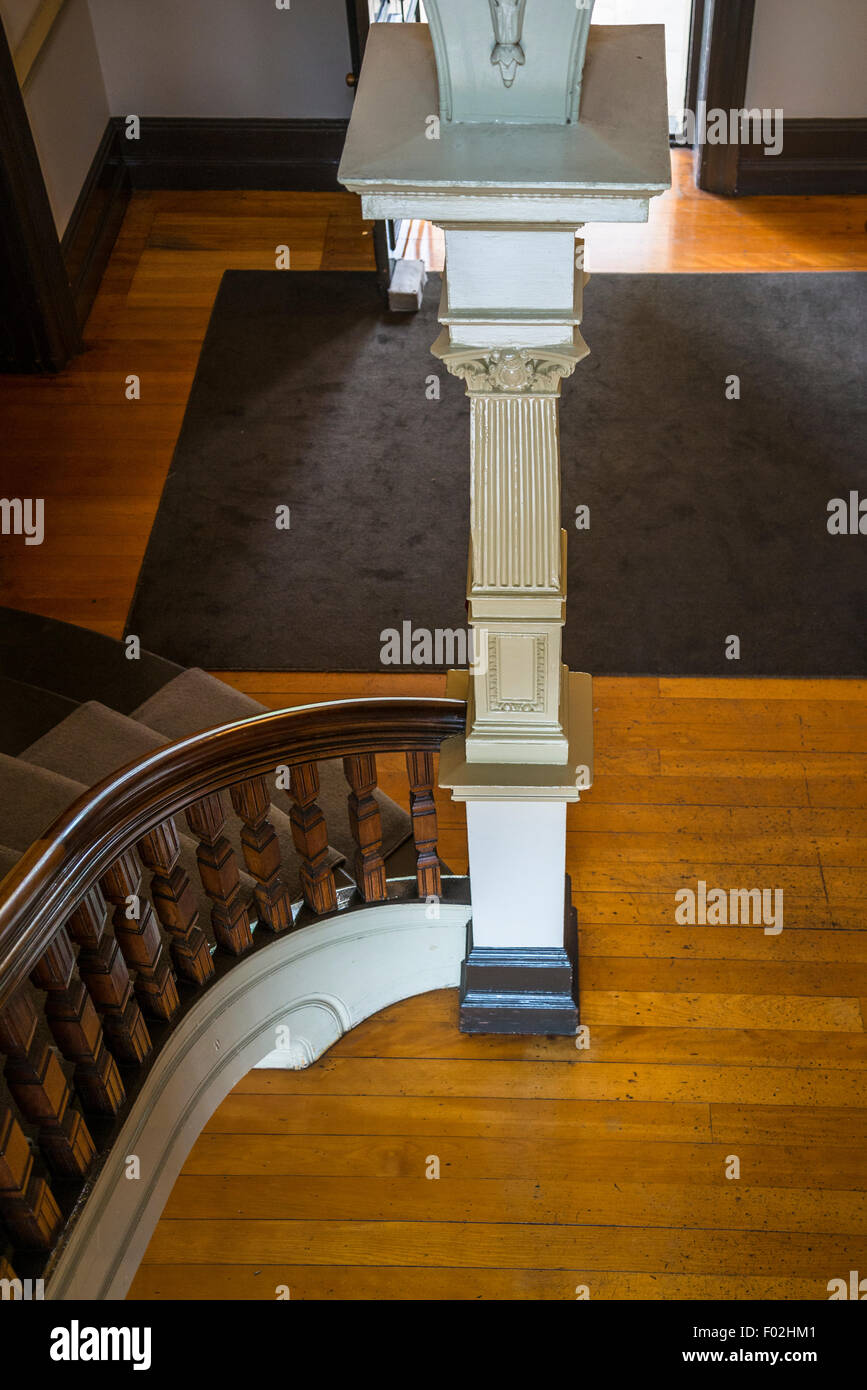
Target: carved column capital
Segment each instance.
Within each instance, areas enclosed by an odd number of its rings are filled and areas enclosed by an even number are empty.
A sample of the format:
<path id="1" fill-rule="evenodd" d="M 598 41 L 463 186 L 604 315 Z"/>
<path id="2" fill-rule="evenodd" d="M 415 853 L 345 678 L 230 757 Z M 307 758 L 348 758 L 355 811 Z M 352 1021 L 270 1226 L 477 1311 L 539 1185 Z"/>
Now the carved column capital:
<path id="1" fill-rule="evenodd" d="M 431 349 L 443 362 L 449 372 L 467 383 L 467 395 L 544 396 L 559 396 L 562 380 L 571 375 L 578 363 L 588 355 L 590 350 L 576 329 L 573 346 L 477 348 L 451 343 L 445 331 Z"/>

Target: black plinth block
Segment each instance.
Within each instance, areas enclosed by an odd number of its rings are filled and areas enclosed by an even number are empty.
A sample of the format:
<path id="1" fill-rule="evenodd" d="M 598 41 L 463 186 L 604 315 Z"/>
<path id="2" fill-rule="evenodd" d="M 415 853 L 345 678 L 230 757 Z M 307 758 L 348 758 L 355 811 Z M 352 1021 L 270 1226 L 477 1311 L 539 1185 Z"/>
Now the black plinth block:
<path id="1" fill-rule="evenodd" d="M 571 903 L 571 885 L 567 875 L 565 893 L 564 947 L 477 948 L 472 943 L 472 922 L 468 928 L 468 952 L 461 971 L 460 1030 L 467 1033 L 542 1035 L 575 1035 L 579 1024 L 577 914 Z"/>

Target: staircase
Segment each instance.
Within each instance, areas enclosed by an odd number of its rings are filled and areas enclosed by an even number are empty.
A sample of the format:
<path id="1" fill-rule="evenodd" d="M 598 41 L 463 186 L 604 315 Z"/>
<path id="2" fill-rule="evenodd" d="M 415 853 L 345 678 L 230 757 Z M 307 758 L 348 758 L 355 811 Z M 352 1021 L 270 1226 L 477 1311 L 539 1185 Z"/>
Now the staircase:
<path id="1" fill-rule="evenodd" d="M 0 616 L 0 879 L 10 870 L 35 839 L 87 789 L 126 765 L 170 743 L 207 729 L 269 713 L 266 706 L 198 669 L 187 669 L 143 651 L 136 660 L 127 660 L 124 644 L 77 627 L 6 608 Z M 319 765 L 320 787 L 318 801 L 331 833 L 327 861 L 341 890 L 355 888 L 352 866 L 356 848 L 348 821 L 346 783 L 341 762 L 332 759 Z M 391 877 L 415 868 L 411 856 L 397 852 L 411 838 L 411 818 L 378 789 L 373 793 L 380 811 L 383 836 L 382 852 Z M 285 790 L 274 788 L 269 817 L 280 843 L 284 878 L 296 904 L 301 902 L 300 860 L 291 835 L 291 802 Z M 181 861 L 188 872 L 195 867 L 196 840 L 181 834 Z M 236 822 L 228 837 L 241 863 L 240 829 Z M 203 892 L 197 902 L 205 921 L 211 908 Z M 242 887 L 253 890 L 253 878 L 241 870 Z"/>
<path id="2" fill-rule="evenodd" d="M 199 669 L 184 669 L 146 652 L 129 661 L 123 643 L 7 608 L 0 613 L 0 1048 L 6 1059 L 0 1097 L 0 1278 L 50 1278 L 66 1244 L 73 1213 L 80 1234 L 94 1190 L 103 1202 L 136 1186 L 105 1178 L 119 1156 L 113 1146 L 159 1102 L 156 1060 L 165 1051 L 175 1071 L 213 1014 L 232 1024 L 225 977 L 249 960 L 262 978 L 328 946 L 328 931 L 308 930 L 336 913 L 390 913 L 371 968 L 358 946 L 359 1011 L 375 1007 L 369 983 L 392 957 L 397 990 L 407 992 L 422 957 L 429 972 L 434 933 L 417 933 L 431 901 L 452 901 L 455 929 L 466 920 L 466 883 L 444 883 L 437 849 L 433 758 L 444 738 L 462 732 L 466 708 L 461 700 L 350 700 L 274 713 Z M 376 788 L 376 752 L 405 753 L 411 815 Z M 249 968 L 241 985 L 250 992 L 240 1023 L 245 1039 L 258 1037 Z M 102 1287 L 90 1240 L 81 1258 L 95 1287 Z M 370 917 L 346 941 L 377 936 Z M 459 960 L 459 934 L 450 928 L 450 955 Z M 129 1230 L 146 1226 L 133 1211 Z M 400 923 L 388 906 L 402 903 Z M 154 1167 L 165 1163 L 158 1144 Z"/>

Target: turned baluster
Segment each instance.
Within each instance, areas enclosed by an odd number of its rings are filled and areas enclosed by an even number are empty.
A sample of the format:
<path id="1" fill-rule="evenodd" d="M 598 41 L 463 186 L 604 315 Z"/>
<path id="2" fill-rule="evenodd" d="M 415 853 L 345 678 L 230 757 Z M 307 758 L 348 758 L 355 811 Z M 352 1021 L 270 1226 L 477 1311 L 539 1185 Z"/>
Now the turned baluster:
<path id="1" fill-rule="evenodd" d="M 437 850 L 437 816 L 433 790 L 434 780 L 434 755 L 429 752 L 410 752 L 405 755 L 410 787 L 410 805 L 414 840 L 417 854 L 417 880 L 419 896 L 424 897 L 441 895 L 441 868 Z"/>
<path id="2" fill-rule="evenodd" d="M 7 1056 L 4 1074 L 10 1091 L 25 1118 L 37 1126 L 40 1146 L 50 1169 L 63 1179 L 81 1178 L 87 1173 L 95 1156 L 95 1147 L 83 1117 L 70 1103 L 70 1088 L 54 1048 L 36 1038 L 38 1016 L 31 997 L 21 988 L 0 1011 L 0 1048 Z"/>
<path id="3" fill-rule="evenodd" d="M 248 870 L 256 882 L 255 895 L 259 922 L 275 933 L 281 932 L 292 926 L 293 918 L 290 892 L 280 876 L 281 856 L 279 840 L 268 818 L 270 803 L 268 784 L 264 777 L 256 777 L 232 786 L 230 794 L 233 807 L 243 824 L 241 839 L 245 862 Z"/>
<path id="4" fill-rule="evenodd" d="M 119 1062 L 140 1064 L 153 1048 L 146 1023 L 134 994 L 128 970 L 118 943 L 106 929 L 109 918 L 109 909 L 98 885 L 93 885 L 67 923 L 71 938 L 79 945 L 78 970 L 86 985 L 101 1018 L 107 1046 Z"/>
<path id="5" fill-rule="evenodd" d="M 8 1107 L 0 1107 L 0 1213 L 15 1246 L 21 1249 L 47 1251 L 51 1249 L 61 1225 L 61 1213 L 47 1182 L 36 1174 L 33 1155 L 23 1130 Z"/>
<path id="6" fill-rule="evenodd" d="M 151 1017 L 170 1021 L 179 1006 L 179 999 L 174 975 L 163 945 L 156 916 L 150 902 L 142 895 L 142 866 L 133 851 L 126 851 L 111 867 L 100 883 L 106 897 L 114 907 L 113 919 L 114 933 L 127 964 L 134 972 L 134 989 L 142 1009 Z"/>
<path id="7" fill-rule="evenodd" d="M 211 919 L 215 938 L 219 946 L 232 955 L 239 956 L 252 946 L 252 934 L 248 912 L 240 896 L 240 878 L 235 852 L 224 834 L 225 814 L 221 795 L 217 793 L 201 799 L 186 810 L 187 823 L 198 839 L 197 858 L 199 876 L 205 892 L 212 902 Z"/>
<path id="8" fill-rule="evenodd" d="M 333 873 L 328 863 L 328 839 L 325 818 L 315 799 L 320 789 L 317 764 L 310 762 L 294 765 L 291 770 L 290 791 L 293 801 L 290 816 L 294 843 L 302 859 L 300 875 L 305 899 L 313 910 L 319 914 L 337 910 L 336 886 Z"/>
<path id="9" fill-rule="evenodd" d="M 348 800 L 350 828 L 357 847 L 354 862 L 356 882 L 365 901 L 381 901 L 387 897 L 386 870 L 382 852 L 382 831 L 379 807 L 373 794 L 377 784 L 375 757 L 372 753 L 346 756 L 343 761 L 344 771 L 351 790 Z"/>
<path id="10" fill-rule="evenodd" d="M 180 863 L 180 843 L 174 821 L 170 818 L 138 842 L 138 850 L 145 865 L 152 870 L 151 895 L 159 919 L 171 937 L 171 955 L 175 968 L 180 976 L 198 985 L 202 984 L 214 974 L 214 966 L 208 941 L 198 924 L 198 910 L 194 890 L 189 878 Z"/>
<path id="11" fill-rule="evenodd" d="M 66 930 L 62 928 L 55 936 L 30 977 L 34 985 L 48 993 L 45 1005 L 45 1015 L 52 1033 L 64 1057 L 75 1064 L 74 1087 L 85 1111 L 112 1115 L 117 1113 L 124 1099 L 125 1093 L 116 1062 L 106 1047 L 99 1018 L 83 979 L 76 972 L 74 951 Z"/>

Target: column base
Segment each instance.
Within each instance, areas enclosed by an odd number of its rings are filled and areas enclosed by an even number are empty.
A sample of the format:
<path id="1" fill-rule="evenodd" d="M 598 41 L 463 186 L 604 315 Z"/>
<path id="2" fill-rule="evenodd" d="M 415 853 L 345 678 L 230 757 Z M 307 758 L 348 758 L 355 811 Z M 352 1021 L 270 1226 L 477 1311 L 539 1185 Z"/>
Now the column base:
<path id="1" fill-rule="evenodd" d="M 567 874 L 565 884 L 564 943 L 563 947 L 473 947 L 471 921 L 468 927 L 467 958 L 462 964 L 459 1021 L 460 1031 L 473 1034 L 575 1035 L 579 1026 L 577 913 L 571 903 L 571 884 Z"/>

